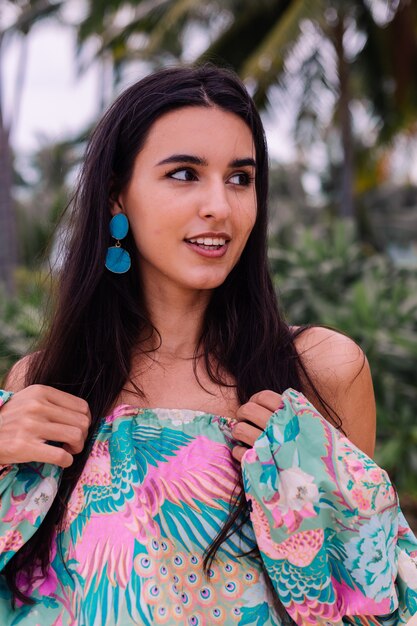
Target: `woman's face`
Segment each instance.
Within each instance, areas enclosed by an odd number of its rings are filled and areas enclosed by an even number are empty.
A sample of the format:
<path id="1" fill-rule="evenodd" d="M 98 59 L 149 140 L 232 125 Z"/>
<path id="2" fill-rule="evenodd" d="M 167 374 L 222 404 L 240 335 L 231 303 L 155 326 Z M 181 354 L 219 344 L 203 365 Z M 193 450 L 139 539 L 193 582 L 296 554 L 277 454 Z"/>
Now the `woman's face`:
<path id="1" fill-rule="evenodd" d="M 173 286 L 188 290 L 210 290 L 222 284 L 239 259 L 255 222 L 257 208 L 255 188 L 255 150 L 251 130 L 238 116 L 214 107 L 185 107 L 166 114 L 157 120 L 151 128 L 144 146 L 136 158 L 131 180 L 119 197 L 119 202 L 128 217 L 139 255 L 139 264 L 145 290 Z M 120 210 L 115 204 L 114 213 Z"/>

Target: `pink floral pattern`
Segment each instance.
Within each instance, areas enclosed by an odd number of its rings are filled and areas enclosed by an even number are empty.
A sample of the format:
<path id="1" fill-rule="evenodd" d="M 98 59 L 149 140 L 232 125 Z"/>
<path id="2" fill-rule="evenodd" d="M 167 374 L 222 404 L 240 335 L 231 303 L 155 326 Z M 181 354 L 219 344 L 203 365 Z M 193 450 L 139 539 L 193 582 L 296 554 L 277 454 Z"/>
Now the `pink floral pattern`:
<path id="1" fill-rule="evenodd" d="M 284 404 L 271 418 L 264 433 L 258 438 L 253 449 L 245 454 L 243 462 L 245 489 L 257 542 L 268 573 L 284 606 L 297 624 L 316 624 L 323 620 L 328 624 L 363 623 L 405 624 L 417 610 L 417 541 L 399 511 L 397 497 L 386 473 L 327 422 L 301 393 L 288 389 L 284 396 Z"/>
<path id="2" fill-rule="evenodd" d="M 9 591 L 0 575 L 0 626 L 127 626 L 131 624 L 279 626 L 283 623 L 270 598 L 261 558 L 279 599 L 296 624 L 385 624 L 391 626 L 403 624 L 417 611 L 417 542 L 401 513 L 394 490 L 386 474 L 336 430 L 298 393 L 288 389 L 263 433 L 243 458 L 243 480 L 251 518 L 226 539 L 206 576 L 203 570 L 203 554 L 225 522 L 240 469 L 232 457 L 231 420 L 195 411 L 162 409 L 145 410 L 123 405 L 103 420 L 86 466 L 70 498 L 63 530 L 55 539 L 46 576 L 37 569 L 31 582 L 22 575 L 18 584 L 36 600 L 34 606 L 11 605 Z M 0 476 L 0 568 L 32 536 L 46 515 L 56 493 L 62 470 L 54 466 L 34 463 L 7 467 Z M 252 553 L 257 545 L 260 558 Z"/>

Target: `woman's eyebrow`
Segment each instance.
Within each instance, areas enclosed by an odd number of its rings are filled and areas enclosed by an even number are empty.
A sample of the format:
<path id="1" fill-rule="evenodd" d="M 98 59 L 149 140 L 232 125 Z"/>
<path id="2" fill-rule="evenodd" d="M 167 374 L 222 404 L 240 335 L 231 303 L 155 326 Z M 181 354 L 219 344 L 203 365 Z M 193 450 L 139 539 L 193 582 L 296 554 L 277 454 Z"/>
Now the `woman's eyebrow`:
<path id="1" fill-rule="evenodd" d="M 256 162 L 253 158 L 249 157 L 247 158 L 235 159 L 228 165 L 231 167 L 239 167 L 250 166 L 256 168 Z"/>
<path id="2" fill-rule="evenodd" d="M 196 165 L 208 165 L 207 161 L 203 158 L 192 155 L 180 154 L 174 154 L 164 159 L 156 164 L 157 166 L 172 163 L 190 163 Z"/>
<path id="3" fill-rule="evenodd" d="M 156 164 L 158 166 L 173 163 L 181 163 L 192 164 L 202 166 L 207 166 L 208 164 L 207 160 L 203 158 L 194 155 L 178 154 L 174 154 L 164 159 Z M 229 167 L 239 167 L 250 166 L 256 168 L 256 163 L 254 159 L 250 157 L 235 159 L 229 163 Z"/>

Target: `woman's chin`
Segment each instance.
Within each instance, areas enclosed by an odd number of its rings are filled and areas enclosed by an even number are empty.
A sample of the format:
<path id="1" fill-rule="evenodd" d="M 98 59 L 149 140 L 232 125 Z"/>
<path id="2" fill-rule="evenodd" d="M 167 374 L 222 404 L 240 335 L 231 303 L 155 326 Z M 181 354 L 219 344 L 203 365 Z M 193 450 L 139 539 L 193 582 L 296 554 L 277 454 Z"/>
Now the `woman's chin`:
<path id="1" fill-rule="evenodd" d="M 184 275 L 182 281 L 179 275 L 176 276 L 177 284 L 182 284 L 184 288 L 194 290 L 211 290 L 215 289 L 224 283 L 228 275 L 228 271 L 204 271 L 191 273 L 187 276 Z"/>
<path id="2" fill-rule="evenodd" d="M 208 278 L 193 281 L 190 287 L 196 290 L 207 290 L 211 291 L 217 288 L 223 284 L 227 277 L 227 275 L 223 275 L 220 277 L 206 277 Z"/>

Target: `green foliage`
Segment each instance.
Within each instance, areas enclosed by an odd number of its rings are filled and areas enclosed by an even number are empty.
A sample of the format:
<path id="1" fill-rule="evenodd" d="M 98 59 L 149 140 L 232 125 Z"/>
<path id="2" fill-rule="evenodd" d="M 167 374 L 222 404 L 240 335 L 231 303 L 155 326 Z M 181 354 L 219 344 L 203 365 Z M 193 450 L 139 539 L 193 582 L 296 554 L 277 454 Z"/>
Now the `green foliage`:
<path id="1" fill-rule="evenodd" d="M 0 292 L 0 379 L 18 359 L 33 350 L 41 332 L 44 322 L 49 290 L 46 287 L 46 278 L 39 273 L 22 268 L 16 272 L 17 296 L 7 298 L 4 292 Z"/>
<path id="2" fill-rule="evenodd" d="M 47 251 L 53 249 L 54 239 L 60 221 L 63 208 L 69 203 L 70 195 L 66 180 L 74 175 L 75 170 L 78 165 L 85 140 L 84 133 L 76 137 L 55 143 L 45 143 L 31 156 L 26 165 L 26 172 L 30 172 L 33 179 L 30 183 L 22 177 L 16 193 L 15 207 L 17 219 L 20 263 L 26 267 L 35 269 L 41 265 L 47 257 Z"/>
<path id="3" fill-rule="evenodd" d="M 349 222 L 337 221 L 326 227 L 322 226 L 309 229 L 293 224 L 281 232 L 271 243 L 270 256 L 275 279 L 287 316 L 292 324 L 323 324 L 337 328 L 355 339 L 365 352 L 371 366 L 377 402 L 378 430 L 377 461 L 389 470 L 399 489 L 417 494 L 417 427 L 414 410 L 417 405 L 417 276 L 415 270 L 395 268 L 386 256 L 371 253 L 357 242 L 353 226 Z"/>

